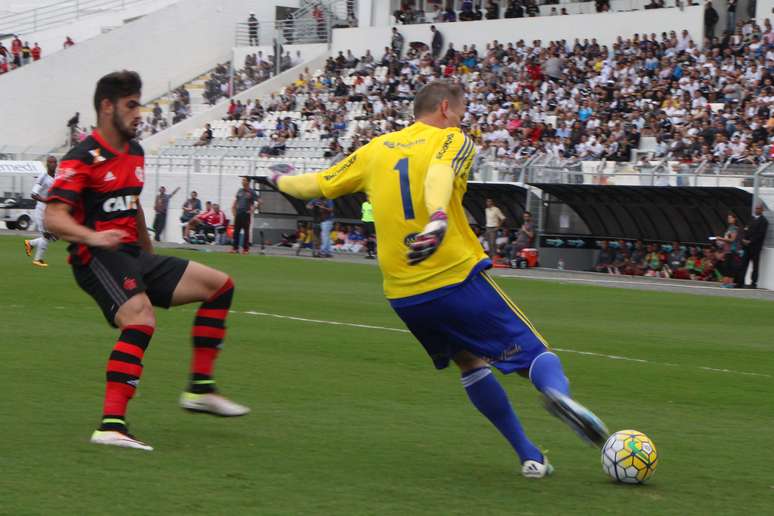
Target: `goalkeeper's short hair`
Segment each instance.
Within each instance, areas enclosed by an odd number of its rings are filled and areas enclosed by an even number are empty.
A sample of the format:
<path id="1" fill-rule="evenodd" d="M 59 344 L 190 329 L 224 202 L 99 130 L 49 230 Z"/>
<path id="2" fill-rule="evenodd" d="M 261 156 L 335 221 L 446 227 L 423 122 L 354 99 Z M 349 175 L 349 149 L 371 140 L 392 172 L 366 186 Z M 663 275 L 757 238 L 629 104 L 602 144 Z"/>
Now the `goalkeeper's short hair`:
<path id="1" fill-rule="evenodd" d="M 438 80 L 430 83 L 421 88 L 417 94 L 414 101 L 414 117 L 417 118 L 435 111 L 443 100 L 447 99 L 451 101 L 462 101 L 464 97 L 464 89 L 459 83 L 446 80 Z"/>

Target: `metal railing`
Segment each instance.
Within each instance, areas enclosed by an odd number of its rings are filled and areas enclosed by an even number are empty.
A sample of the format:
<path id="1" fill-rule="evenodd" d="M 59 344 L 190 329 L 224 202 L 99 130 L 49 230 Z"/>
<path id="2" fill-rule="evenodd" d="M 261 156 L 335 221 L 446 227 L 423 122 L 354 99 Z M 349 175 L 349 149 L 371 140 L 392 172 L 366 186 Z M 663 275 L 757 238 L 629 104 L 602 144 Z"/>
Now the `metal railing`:
<path id="1" fill-rule="evenodd" d="M 248 22 L 238 23 L 235 30 L 235 46 L 239 47 L 246 46 L 271 46 L 278 40 L 282 45 L 320 43 L 329 43 L 331 33 L 331 21 L 329 17 L 325 17 L 320 23 L 315 20 L 293 20 L 259 21 L 257 29 L 252 33 Z"/>
<path id="2" fill-rule="evenodd" d="M 8 145 L 4 146 L 0 146 L 0 161 L 4 161 L 8 160 L 13 161 L 44 161 L 48 155 L 53 155 L 58 158 L 62 155 L 61 153 L 51 152 L 50 148 L 46 146 L 13 146 Z M 63 141 L 65 136 L 66 127 L 63 131 Z"/>
<path id="3" fill-rule="evenodd" d="M 315 6 L 321 7 L 325 16 L 333 19 L 333 27 L 342 22 L 355 22 L 357 17 L 355 0 L 317 0 L 307 3 L 293 12 L 293 18 L 298 20 L 312 17 Z"/>
<path id="4" fill-rule="evenodd" d="M 774 187 L 774 174 L 759 172 L 768 169 L 769 163 L 761 166 L 729 163 L 716 164 L 703 161 L 698 163 L 686 164 L 666 159 L 638 163 L 602 161 L 583 161 L 575 159 L 557 159 L 541 153 L 527 159 L 519 160 L 479 160 L 474 172 L 474 179 L 487 182 L 546 183 L 569 184 L 640 186 L 721 186 L 754 187 L 756 178 L 760 187 Z"/>
<path id="5" fill-rule="evenodd" d="M 167 173 L 203 174 L 265 176 L 270 174 L 269 166 L 282 163 L 291 164 L 297 174 L 327 169 L 330 164 L 329 160 L 324 160 L 316 158 L 286 158 L 280 157 L 262 158 L 255 153 L 251 155 L 231 156 L 226 154 L 210 156 L 160 154 L 160 155 L 146 155 L 146 173 L 157 171 Z"/>
<path id="6" fill-rule="evenodd" d="M 0 35 L 25 34 L 69 23 L 89 15 L 101 13 L 110 10 L 119 10 L 138 3 L 147 2 L 147 0 L 71 0 L 58 2 L 21 12 L 0 16 Z"/>

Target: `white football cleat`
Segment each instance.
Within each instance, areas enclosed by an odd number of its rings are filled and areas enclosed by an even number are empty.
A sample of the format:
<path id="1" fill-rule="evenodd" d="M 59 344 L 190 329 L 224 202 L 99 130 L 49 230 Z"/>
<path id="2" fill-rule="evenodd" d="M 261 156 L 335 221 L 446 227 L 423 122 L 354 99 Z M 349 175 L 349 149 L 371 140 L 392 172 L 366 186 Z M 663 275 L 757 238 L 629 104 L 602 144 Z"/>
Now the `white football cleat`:
<path id="1" fill-rule="evenodd" d="M 189 411 L 201 413 L 207 413 L 224 417 L 236 417 L 248 414 L 250 410 L 248 407 L 238 404 L 218 394 L 213 393 L 203 394 L 196 394 L 188 392 L 183 392 L 180 398 L 179 403 L 182 408 Z"/>
<path id="2" fill-rule="evenodd" d="M 107 431 L 95 430 L 90 439 L 90 442 L 96 444 L 108 445 L 120 447 L 137 449 L 147 451 L 153 451 L 153 448 L 149 445 L 138 440 L 129 434 L 122 433 L 117 431 Z"/>
<path id="3" fill-rule="evenodd" d="M 525 461 L 522 465 L 522 475 L 527 478 L 543 478 L 550 475 L 554 472 L 554 467 L 549 463 L 547 458 L 544 455 L 544 464 L 536 461 L 530 460 Z"/>

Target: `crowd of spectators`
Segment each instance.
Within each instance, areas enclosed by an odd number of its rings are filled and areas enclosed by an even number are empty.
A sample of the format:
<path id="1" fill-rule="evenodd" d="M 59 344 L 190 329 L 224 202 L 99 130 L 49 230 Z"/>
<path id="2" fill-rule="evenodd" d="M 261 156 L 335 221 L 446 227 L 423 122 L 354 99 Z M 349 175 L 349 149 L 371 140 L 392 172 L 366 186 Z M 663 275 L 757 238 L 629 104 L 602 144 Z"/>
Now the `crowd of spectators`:
<path id="1" fill-rule="evenodd" d="M 603 240 L 594 268 L 595 272 L 617 275 L 625 275 L 644 276 L 718 282 L 728 289 L 742 284 L 743 280 L 738 279 L 743 257 L 740 252 L 727 250 L 725 245 L 685 246 L 676 241 L 670 244 L 652 243 L 646 244 L 639 240 L 633 243 L 622 240 L 610 242 Z"/>
<path id="2" fill-rule="evenodd" d="M 158 102 L 154 102 L 151 113 L 141 122 L 138 128 L 138 134 L 140 139 L 153 135 L 168 128 L 170 126 L 179 123 L 192 115 L 190 93 L 184 85 L 171 91 L 168 107 L 166 114 L 164 109 Z"/>
<path id="3" fill-rule="evenodd" d="M 463 0 L 460 4 L 458 9 L 454 7 L 454 2 L 450 0 L 427 0 L 428 11 L 421 9 L 415 0 L 403 0 L 399 8 L 392 13 L 396 24 L 443 23 L 488 20 L 507 19 L 542 16 L 539 5 L 550 5 L 559 4 L 560 0 Z M 595 11 L 599 13 L 611 11 L 610 0 L 594 0 Z M 658 9 L 667 7 L 664 0 L 650 0 L 648 4 L 642 5 L 642 9 Z M 547 15 L 569 15 L 566 7 L 551 7 Z M 676 6 L 691 5 L 699 5 L 696 0 L 676 0 Z M 735 4 L 736 0 L 729 2 Z"/>
<path id="4" fill-rule="evenodd" d="M 205 80 L 203 98 L 211 105 L 215 105 L 221 98 L 227 98 L 231 96 L 230 85 L 230 71 L 229 73 L 230 62 L 220 63 L 211 71 L 209 79 Z"/>
<path id="5" fill-rule="evenodd" d="M 409 104 L 418 88 L 437 78 L 455 78 L 467 87 L 468 109 L 464 121 L 467 132 L 479 145 L 479 160 L 521 160 L 538 153 L 559 159 L 629 161 L 642 138 L 651 138 L 653 158 L 668 157 L 685 162 L 759 164 L 774 158 L 774 117 L 770 107 L 774 101 L 774 32 L 768 18 L 761 26 L 753 22 L 739 22 L 734 33 L 706 39 L 701 51 L 688 31 L 620 37 L 610 46 L 599 44 L 596 40 L 491 42 L 480 50 L 474 43 L 457 48 L 449 42 L 437 54 L 423 41 L 405 44 L 398 28 L 382 54 L 356 57 L 350 50 L 329 58 L 321 75 L 302 74 L 296 82 L 264 101 L 249 103 L 229 118 L 248 121 L 241 136 L 271 135 L 276 128 L 262 126 L 262 111 L 300 111 L 312 136 L 337 139 L 348 133 L 355 140 L 344 152 L 349 152 L 376 135 L 399 129 L 410 121 Z M 240 84 L 269 74 L 270 61 L 257 54 L 240 73 Z M 444 41 L 440 30 L 429 29 L 428 40 Z M 363 110 L 357 116 L 350 113 L 351 102 L 362 102 Z M 298 94 L 306 95 L 302 104 L 295 101 Z M 354 123 L 357 130 L 347 131 Z"/>
<path id="6" fill-rule="evenodd" d="M 559 4 L 559 0 L 550 0 L 541 2 L 537 0 L 511 0 L 504 2 L 497 0 L 482 0 L 478 1 L 466 0 L 462 2 L 459 9 L 455 9 L 452 2 L 448 2 L 444 5 L 441 0 L 427 2 L 429 7 L 428 11 L 423 10 L 412 0 L 404 0 L 399 8 L 392 14 L 397 24 L 444 23 L 469 21 L 492 20 L 503 18 L 507 19 L 540 16 L 539 4 Z M 597 0 L 597 12 L 609 9 L 609 0 Z M 551 15 L 568 15 L 566 8 L 561 8 L 561 12 L 552 7 Z"/>
<path id="7" fill-rule="evenodd" d="M 19 35 L 14 35 L 7 46 L 0 40 L 0 75 L 4 74 L 36 61 L 39 61 L 42 57 L 42 49 L 36 41 L 31 47 L 28 41 L 22 41 Z M 71 37 L 67 36 L 63 44 L 64 50 L 76 44 Z"/>
<path id="8" fill-rule="evenodd" d="M 328 235 L 333 253 L 340 254 L 358 254 L 366 250 L 368 239 L 362 225 L 336 223 Z M 321 235 L 311 223 L 299 222 L 297 230 L 292 233 L 284 234 L 279 246 L 284 247 L 289 247 L 295 250 L 295 254 L 299 255 L 306 249 L 310 250 L 313 256 L 323 255 L 319 252 Z M 328 258 L 333 255 L 324 255 Z"/>
<path id="9" fill-rule="evenodd" d="M 747 268 L 752 258 L 754 267 L 752 281 L 753 289 L 757 286 L 757 262 L 763 235 L 754 225 L 760 225 L 754 221 L 751 227 L 740 227 L 734 214 L 730 212 L 727 218 L 728 225 L 724 234 L 710 238 L 710 243 L 706 245 L 683 245 L 676 241 L 670 244 L 652 243 L 645 244 L 640 239 L 633 243 L 622 240 L 614 241 L 602 241 L 593 270 L 597 272 L 618 275 L 633 275 L 718 282 L 725 288 L 744 287 Z M 759 206 L 755 220 L 761 217 L 763 209 Z"/>
<path id="10" fill-rule="evenodd" d="M 705 40 L 701 51 L 689 33 L 636 34 L 629 38 L 619 37 L 611 46 L 601 45 L 596 40 L 491 42 L 484 50 L 468 44 L 459 49 L 450 43 L 436 60 L 425 43 L 410 43 L 405 53 L 399 31 L 396 27 L 390 44 L 377 59 L 369 53 L 357 59 L 350 53 L 329 60 L 324 76 L 305 82 L 299 89 L 314 92 L 326 90 L 343 99 L 365 101 L 370 121 L 359 133 L 363 140 L 401 125 L 400 116 L 416 90 L 432 79 L 447 77 L 463 81 L 468 91 L 467 133 L 479 143 L 481 159 L 515 159 L 528 157 L 538 152 L 561 159 L 630 161 L 632 149 L 639 147 L 641 137 L 653 137 L 655 158 L 668 156 L 686 162 L 760 164 L 774 157 L 774 118 L 770 109 L 774 98 L 774 32 L 768 19 L 760 26 L 754 22 L 740 22 L 735 32 Z M 373 73 L 376 66 L 387 67 L 387 73 L 380 76 Z M 355 75 L 351 85 L 343 83 L 341 75 Z"/>
<path id="11" fill-rule="evenodd" d="M 0 41 L 0 74 L 6 73 L 41 59 L 42 55 L 42 50 L 36 41 L 32 47 L 27 41 L 22 42 L 17 34 L 11 41 L 8 48 Z"/>
<path id="12" fill-rule="evenodd" d="M 204 84 L 203 98 L 211 106 L 240 93 L 272 77 L 277 69 L 274 55 L 264 56 L 262 50 L 245 56 L 244 67 L 233 72 L 233 84 L 231 78 L 230 62 L 220 63 L 212 71 Z M 169 116 L 165 116 L 164 109 L 158 103 L 154 103 L 153 111 L 141 124 L 140 138 L 147 137 L 167 128 L 191 116 L 191 104 L 190 93 L 184 85 L 172 91 L 172 99 L 169 109 Z M 231 138 L 261 137 L 268 128 L 263 127 L 263 109 L 258 100 L 244 103 L 231 99 L 226 119 L 242 121 L 240 125 L 233 127 Z M 280 58 L 280 71 L 284 71 L 301 63 L 302 59 L 301 52 L 297 51 L 295 57 L 286 51 Z M 203 133 L 198 145 L 207 145 L 212 139 L 212 132 L 208 127 Z M 277 134 L 280 140 L 298 136 L 298 129 L 293 122 L 288 122 L 287 126 L 295 126 L 295 131 L 290 131 L 287 135 Z M 278 151 L 268 155 L 280 155 Z"/>

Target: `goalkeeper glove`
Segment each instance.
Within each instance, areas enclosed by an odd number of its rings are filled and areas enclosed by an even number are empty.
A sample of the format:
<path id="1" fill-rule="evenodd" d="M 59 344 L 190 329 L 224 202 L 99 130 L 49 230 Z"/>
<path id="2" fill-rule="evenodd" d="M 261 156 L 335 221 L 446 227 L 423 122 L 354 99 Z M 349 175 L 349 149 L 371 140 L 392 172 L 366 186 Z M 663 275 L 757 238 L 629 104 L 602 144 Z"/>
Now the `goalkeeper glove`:
<path id="1" fill-rule="evenodd" d="M 280 177 L 291 174 L 295 168 L 291 165 L 287 164 L 276 164 L 269 167 L 269 173 L 267 178 L 271 186 L 272 186 L 279 191 L 278 182 Z"/>
<path id="2" fill-rule="evenodd" d="M 414 241 L 409 246 L 408 259 L 409 265 L 415 265 L 421 262 L 436 252 L 442 242 L 448 227 L 448 219 L 444 212 L 439 210 L 433 213 L 430 218 L 430 222 L 425 226 L 422 232 L 417 235 Z"/>

